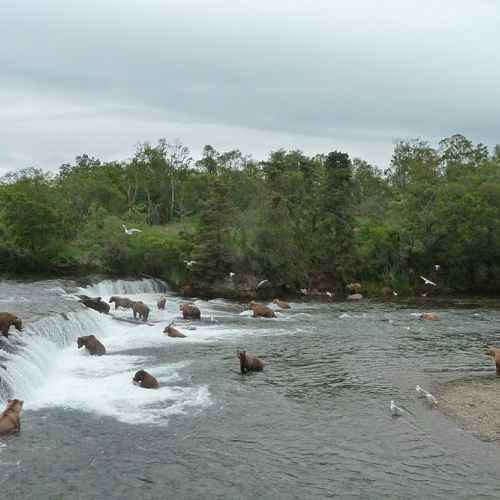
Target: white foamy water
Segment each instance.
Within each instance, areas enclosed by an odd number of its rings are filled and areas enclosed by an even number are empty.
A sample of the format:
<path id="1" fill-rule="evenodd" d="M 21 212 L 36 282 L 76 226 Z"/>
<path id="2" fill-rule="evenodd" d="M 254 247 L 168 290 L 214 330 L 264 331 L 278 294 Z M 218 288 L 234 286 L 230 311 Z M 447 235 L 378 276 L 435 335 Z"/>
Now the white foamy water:
<path id="1" fill-rule="evenodd" d="M 104 298 L 116 293 L 125 295 L 124 290 L 134 291 L 134 295 L 126 294 L 134 300 L 142 300 L 151 306 L 151 317 L 155 322 L 154 326 L 117 321 L 111 317 L 89 309 L 71 313 L 53 315 L 27 325 L 23 334 L 11 336 L 8 341 L 13 353 L 4 353 L 6 370 L 2 372 L 2 406 L 8 396 L 25 400 L 24 410 L 38 410 L 55 406 L 89 412 L 111 417 L 126 423 L 145 423 L 166 424 L 170 415 L 196 411 L 210 405 L 210 393 L 205 385 L 185 386 L 189 376 L 189 361 L 175 364 L 165 362 L 160 355 L 174 341 L 162 333 L 164 326 L 180 315 L 176 302 L 166 311 L 157 311 L 156 306 L 160 285 L 152 280 L 141 280 L 135 284 L 131 282 L 107 281 L 80 291 L 88 295 L 98 294 Z M 85 348 L 77 349 L 76 340 L 79 336 L 94 334 L 105 345 L 107 353 L 103 356 L 90 356 Z M 144 369 L 156 377 L 161 385 L 157 390 L 144 389 L 131 383 L 133 376 L 138 369 Z M 111 314 L 128 319 L 133 318 L 130 310 L 112 310 Z M 141 348 L 141 355 L 130 352 Z"/>
<path id="2" fill-rule="evenodd" d="M 79 289 L 81 293 L 91 296 L 99 296 L 104 299 L 114 295 L 126 295 L 154 293 L 161 293 L 167 291 L 168 288 L 165 282 L 155 279 L 147 279 L 145 278 L 141 280 L 105 280 L 87 287 L 83 287 Z"/>

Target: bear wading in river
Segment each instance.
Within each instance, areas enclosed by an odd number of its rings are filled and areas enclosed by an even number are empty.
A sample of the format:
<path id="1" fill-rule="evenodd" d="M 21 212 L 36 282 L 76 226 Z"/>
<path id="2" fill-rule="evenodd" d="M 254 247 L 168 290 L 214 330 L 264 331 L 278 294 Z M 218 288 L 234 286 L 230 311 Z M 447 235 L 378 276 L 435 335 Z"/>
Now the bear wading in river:
<path id="1" fill-rule="evenodd" d="M 145 322 L 147 321 L 150 311 L 149 307 L 141 301 L 137 301 L 133 303 L 132 307 L 134 319 L 137 319 L 137 316 Z"/>
<path id="2" fill-rule="evenodd" d="M 133 307 L 133 302 L 131 299 L 124 297 L 113 296 L 109 298 L 109 303 L 113 303 L 114 301 L 115 307 L 115 311 L 119 307 L 121 307 L 125 309 L 129 309 Z"/>
<path id="3" fill-rule="evenodd" d="M 238 351 L 237 355 L 240 361 L 240 368 L 242 375 L 249 371 L 261 371 L 264 367 L 264 363 L 259 359 L 251 354 L 244 351 Z"/>
<path id="4" fill-rule="evenodd" d="M 10 434 L 14 434 L 19 432 L 21 428 L 20 418 L 23 405 L 23 401 L 18 399 L 8 399 L 7 405 L 6 407 L 0 416 L 0 435 Z"/>
<path id="5" fill-rule="evenodd" d="M 143 388 L 154 389 L 159 388 L 159 383 L 157 379 L 144 370 L 140 370 L 135 373 L 133 380 L 134 384 L 139 385 Z"/>
<path id="6" fill-rule="evenodd" d="M 86 336 L 82 336 L 77 339 L 77 345 L 79 349 L 84 345 L 91 355 L 104 355 L 106 352 L 105 346 L 93 335 Z"/>
<path id="7" fill-rule="evenodd" d="M 9 330 L 12 325 L 19 331 L 22 331 L 22 320 L 16 316 L 8 312 L 0 312 L 0 331 L 3 336 L 8 337 L 9 335 Z"/>

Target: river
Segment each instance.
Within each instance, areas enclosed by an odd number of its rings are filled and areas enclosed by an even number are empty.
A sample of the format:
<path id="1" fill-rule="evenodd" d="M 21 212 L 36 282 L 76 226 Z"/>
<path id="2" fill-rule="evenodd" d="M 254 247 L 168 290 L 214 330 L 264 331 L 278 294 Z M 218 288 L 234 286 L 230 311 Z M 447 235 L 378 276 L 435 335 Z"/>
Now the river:
<path id="1" fill-rule="evenodd" d="M 326 498 L 477 499 L 500 498 L 500 448 L 461 428 L 438 408 L 432 408 L 415 394 L 416 383 L 438 396 L 442 383 L 465 376 L 494 377 L 494 363 L 484 354 L 485 346 L 500 338 L 500 312 L 491 301 L 407 302 L 403 301 L 347 303 L 294 302 L 275 319 L 255 319 L 246 315 L 247 305 L 223 300 L 195 300 L 203 315 L 200 322 L 182 320 L 177 306 L 182 300 L 157 280 L 105 281 L 82 288 L 72 281 L 54 280 L 39 282 L 0 281 L 0 311 L 13 311 L 26 321 L 22 335 L 12 330 L 0 360 L 6 369 L 0 369 L 0 402 L 2 409 L 8 396 L 25 400 L 20 435 L 0 438 L 0 498 L 13 499 L 238 499 L 315 499 Z M 107 298 L 115 294 L 145 301 L 151 308 L 150 325 L 135 325 L 84 308 L 74 297 L 78 293 Z M 246 349 L 265 361 L 265 371 L 241 376 L 236 350 Z M 77 336 L 94 334 L 106 345 L 107 355 L 95 358 L 76 348 Z M 141 367 L 156 376 L 162 386 L 157 390 L 142 389 L 130 383 L 133 375 Z M 186 339 L 166 338 L 162 330 L 173 318 Z M 426 310 L 437 312 L 441 321 L 420 321 L 415 314 Z M 403 417 L 392 417 L 389 408 L 391 398 L 404 409 Z M 158 311 L 155 303 L 163 292 L 168 298 L 166 311 Z M 131 312 L 111 309 L 112 315 L 130 319 Z"/>

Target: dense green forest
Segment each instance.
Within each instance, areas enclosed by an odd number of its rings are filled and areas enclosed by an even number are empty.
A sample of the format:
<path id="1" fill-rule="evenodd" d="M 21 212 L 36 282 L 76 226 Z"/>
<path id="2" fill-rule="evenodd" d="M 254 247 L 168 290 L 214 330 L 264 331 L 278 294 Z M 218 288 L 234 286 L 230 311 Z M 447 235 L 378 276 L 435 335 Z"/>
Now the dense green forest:
<path id="1" fill-rule="evenodd" d="M 386 285 L 402 293 L 420 293 L 423 287 L 420 274 L 438 281 L 440 291 L 498 292 L 500 288 L 500 146 L 491 151 L 482 144 L 475 145 L 461 134 L 442 140 L 436 148 L 421 140 L 403 141 L 395 146 L 390 167 L 384 171 L 340 151 L 308 156 L 299 151 L 275 151 L 264 161 L 256 161 L 237 150 L 222 153 L 206 145 L 201 158 L 196 162 L 182 143 L 161 140 L 155 145 L 142 143 L 131 160 L 107 163 L 83 154 L 51 174 L 32 168 L 8 174 L 0 180 L 0 272 L 13 274 L 30 273 L 138 275 L 142 273 L 162 278 L 177 287 L 228 289 L 250 289 L 264 277 L 284 293 L 293 293 L 301 288 L 343 291 L 347 282 L 360 281 L 368 293 L 377 294 Z M 140 233 L 127 236 L 121 225 L 142 229 Z"/>

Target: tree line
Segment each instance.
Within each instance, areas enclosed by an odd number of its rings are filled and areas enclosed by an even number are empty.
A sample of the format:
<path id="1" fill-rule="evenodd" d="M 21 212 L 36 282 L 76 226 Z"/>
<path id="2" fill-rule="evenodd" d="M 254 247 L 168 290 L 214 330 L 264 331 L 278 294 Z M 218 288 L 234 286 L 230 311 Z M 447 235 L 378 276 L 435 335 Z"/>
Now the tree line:
<path id="1" fill-rule="evenodd" d="M 116 275 L 145 274 L 164 278 L 174 286 L 191 285 L 210 288 L 213 284 L 243 286 L 264 277 L 285 292 L 292 293 L 299 289 L 342 290 L 349 281 L 362 281 L 369 292 L 377 293 L 384 285 L 402 293 L 418 293 L 422 287 L 421 275 L 437 278 L 442 291 L 496 292 L 500 291 L 500 146 L 491 151 L 482 144 L 475 144 L 460 134 L 442 140 L 436 148 L 419 139 L 396 143 L 389 168 L 383 171 L 366 162 L 339 151 L 309 156 L 300 151 L 274 150 L 265 161 L 257 161 L 237 150 L 220 152 L 207 144 L 198 160 L 193 159 L 188 148 L 179 141 L 140 144 L 131 160 L 106 162 L 82 154 L 73 163 L 63 164 L 54 175 L 31 167 L 0 178 L 0 272 L 15 274 L 36 273 L 79 274 L 96 272 Z M 131 237 L 122 230 L 122 223 L 143 230 Z"/>

